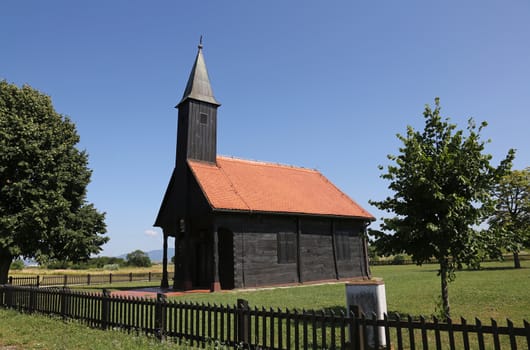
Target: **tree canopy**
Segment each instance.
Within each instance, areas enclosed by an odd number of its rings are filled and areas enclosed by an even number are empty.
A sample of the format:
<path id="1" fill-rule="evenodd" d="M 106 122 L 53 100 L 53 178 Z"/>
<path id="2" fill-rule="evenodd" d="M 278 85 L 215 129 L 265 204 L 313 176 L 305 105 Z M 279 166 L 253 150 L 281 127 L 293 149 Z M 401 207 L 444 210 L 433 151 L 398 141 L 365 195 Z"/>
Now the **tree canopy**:
<path id="1" fill-rule="evenodd" d="M 498 256 L 502 253 L 500 249 L 503 248 L 514 254 L 514 268 L 521 268 L 518 253 L 522 250 L 524 246 L 530 246 L 530 167 L 523 170 L 514 170 L 503 176 L 494 189 L 494 196 L 496 200 L 495 210 L 488 222 L 493 235 L 498 239 L 494 247 Z"/>
<path id="2" fill-rule="evenodd" d="M 28 258 L 34 258 L 41 263 L 51 260 L 62 260 L 75 261 L 88 258 L 91 254 L 100 252 L 102 244 L 108 241 L 108 237 L 102 236 L 106 231 L 103 213 L 98 212 L 94 206 L 86 201 L 86 188 L 90 181 L 91 172 L 88 168 L 88 154 L 76 148 L 79 138 L 74 123 L 68 118 L 56 112 L 49 97 L 26 85 L 20 88 L 5 81 L 0 81 L 0 284 L 6 282 L 10 263 L 14 257 L 21 256 Z"/>
<path id="3" fill-rule="evenodd" d="M 126 255 L 127 264 L 130 266 L 143 267 L 150 267 L 152 264 L 150 259 L 148 255 L 144 252 L 140 250 L 136 250 Z"/>
<path id="4" fill-rule="evenodd" d="M 441 118 L 439 99 L 435 98 L 435 109 L 427 105 L 423 114 L 425 125 L 422 133 L 409 126 L 406 135 L 396 135 L 403 144 L 399 149 L 399 156 L 389 155 L 390 164 L 381 178 L 390 181 L 389 188 L 395 194 L 381 201 L 370 201 L 378 208 L 395 215 L 382 219 L 381 230 L 371 232 L 379 249 L 389 254 L 407 253 L 419 265 L 433 258 L 440 264 L 439 274 L 441 278 L 441 292 L 444 316 L 449 318 L 450 312 L 448 290 L 448 283 L 454 276 L 455 269 L 463 264 L 473 262 L 484 238 L 479 238 L 475 229 L 485 218 L 492 207 L 491 191 L 496 182 L 509 168 L 515 153 L 512 149 L 498 167 L 490 165 L 491 155 L 483 154 L 486 142 L 480 140 L 480 132 L 487 125 L 484 121 L 478 128 L 472 118 L 468 120 L 467 132 L 456 129 L 456 125 L 449 123 L 449 118 Z"/>

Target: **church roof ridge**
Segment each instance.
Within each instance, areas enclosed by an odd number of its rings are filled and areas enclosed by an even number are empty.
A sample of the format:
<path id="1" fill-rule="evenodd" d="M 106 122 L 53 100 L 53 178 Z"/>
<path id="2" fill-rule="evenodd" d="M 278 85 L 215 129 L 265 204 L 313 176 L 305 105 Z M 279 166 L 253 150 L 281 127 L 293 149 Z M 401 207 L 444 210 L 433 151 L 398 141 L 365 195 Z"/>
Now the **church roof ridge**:
<path id="1" fill-rule="evenodd" d="M 217 158 L 221 158 L 221 159 L 237 161 L 249 163 L 253 163 L 257 165 L 262 165 L 267 166 L 287 168 L 304 171 L 320 173 L 319 169 L 305 167 L 282 163 L 269 161 L 256 160 L 252 159 L 248 159 L 235 156 L 218 155 Z"/>

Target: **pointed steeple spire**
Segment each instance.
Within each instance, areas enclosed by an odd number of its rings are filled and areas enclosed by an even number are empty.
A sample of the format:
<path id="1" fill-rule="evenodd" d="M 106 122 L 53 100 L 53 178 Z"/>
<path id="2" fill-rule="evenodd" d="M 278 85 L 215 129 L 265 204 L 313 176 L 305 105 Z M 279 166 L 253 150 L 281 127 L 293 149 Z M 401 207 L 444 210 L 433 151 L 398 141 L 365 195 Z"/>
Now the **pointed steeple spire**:
<path id="1" fill-rule="evenodd" d="M 178 104 L 177 107 L 188 99 L 192 99 L 209 103 L 219 106 L 221 104 L 217 102 L 213 94 L 209 79 L 207 70 L 202 51 L 202 35 L 198 47 L 198 52 L 193 67 L 188 80 L 185 91 L 181 100 Z"/>

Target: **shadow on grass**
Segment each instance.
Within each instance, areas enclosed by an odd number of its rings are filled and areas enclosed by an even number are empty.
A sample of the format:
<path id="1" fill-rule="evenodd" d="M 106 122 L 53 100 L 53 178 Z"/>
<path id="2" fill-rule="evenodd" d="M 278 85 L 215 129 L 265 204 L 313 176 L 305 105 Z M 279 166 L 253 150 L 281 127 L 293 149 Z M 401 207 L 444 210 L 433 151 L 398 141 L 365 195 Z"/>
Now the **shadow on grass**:
<path id="1" fill-rule="evenodd" d="M 347 309 L 345 306 L 338 305 L 329 307 L 313 311 L 320 313 L 328 314 L 332 313 L 338 316 L 347 314 Z M 388 310 L 387 315 L 389 320 L 396 320 L 399 318 L 402 320 L 406 320 L 410 314 L 402 312 L 395 310 Z M 416 321 L 420 320 L 421 315 L 410 315 L 412 320 Z M 426 319 L 430 319 L 432 315 L 423 315 Z M 368 318 L 372 318 L 372 315 L 364 315 Z"/>
<path id="2" fill-rule="evenodd" d="M 522 267 L 517 269 L 512 266 L 485 266 L 487 267 L 481 266 L 481 267 L 477 269 L 466 266 L 456 270 L 457 273 L 464 272 L 479 272 L 484 271 L 482 272 L 493 271 L 497 271 L 518 270 L 526 270 L 530 269 L 530 267 Z M 439 269 L 423 269 L 418 271 L 418 272 L 423 273 L 437 273 Z"/>
<path id="3" fill-rule="evenodd" d="M 127 285 L 120 285 L 93 285 L 87 286 L 88 285 L 73 286 L 69 287 L 74 290 L 98 291 L 100 292 L 105 289 L 112 291 L 143 291 L 148 288 L 156 288 L 160 285 L 139 284 Z"/>
<path id="4" fill-rule="evenodd" d="M 460 270 L 457 271 L 460 272 L 478 272 L 497 271 L 513 270 L 515 271 L 522 270 L 526 270 L 530 269 L 529 267 L 514 268 L 513 266 L 501 266 L 497 267 L 481 267 L 477 269 L 469 268 L 464 268 Z"/>

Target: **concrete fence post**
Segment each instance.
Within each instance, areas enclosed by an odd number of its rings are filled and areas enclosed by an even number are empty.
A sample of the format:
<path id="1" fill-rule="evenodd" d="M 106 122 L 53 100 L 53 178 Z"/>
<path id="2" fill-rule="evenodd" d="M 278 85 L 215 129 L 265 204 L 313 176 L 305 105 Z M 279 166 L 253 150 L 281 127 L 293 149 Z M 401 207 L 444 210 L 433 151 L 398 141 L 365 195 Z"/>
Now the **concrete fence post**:
<path id="1" fill-rule="evenodd" d="M 381 279 L 371 279 L 373 280 L 354 282 L 346 284 L 346 304 L 348 308 L 348 315 L 356 319 L 357 327 L 350 328 L 351 342 L 354 343 L 359 342 L 361 347 L 373 347 L 377 345 L 386 346 L 386 339 L 384 327 L 367 327 L 363 324 L 363 332 L 359 328 L 359 320 L 364 321 L 364 315 L 371 315 L 375 314 L 375 319 L 383 319 L 387 311 L 385 284 Z"/>

